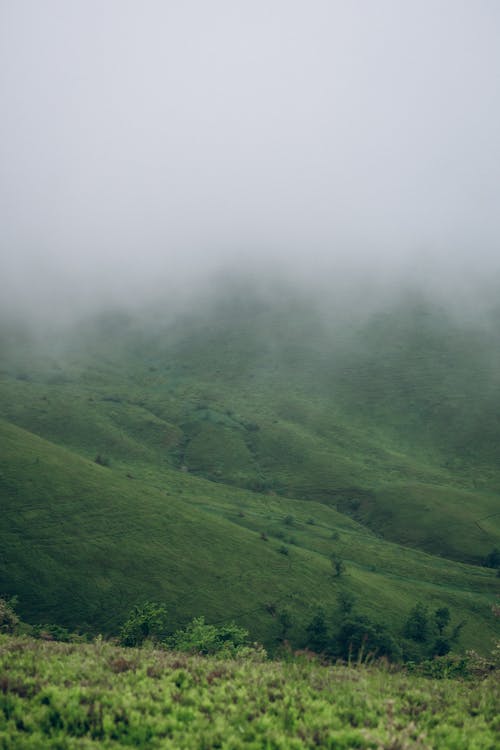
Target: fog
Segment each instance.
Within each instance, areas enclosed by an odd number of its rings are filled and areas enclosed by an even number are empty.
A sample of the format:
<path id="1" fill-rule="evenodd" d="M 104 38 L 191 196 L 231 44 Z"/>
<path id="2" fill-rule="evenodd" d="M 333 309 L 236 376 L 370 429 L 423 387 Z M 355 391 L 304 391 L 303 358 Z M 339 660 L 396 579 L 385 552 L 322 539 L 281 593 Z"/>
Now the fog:
<path id="1" fill-rule="evenodd" d="M 287 278 L 311 289 L 337 290 L 369 283 L 385 292 L 414 284 L 445 297 L 484 299 L 483 283 L 493 297 L 498 285 L 500 261 L 500 4 L 495 0 L 302 0 L 181 0 L 31 0 L 0 0 L 0 99 L 2 106 L 0 149 L 0 235 L 1 313 L 65 317 L 115 304 L 139 305 L 162 295 L 194 298 L 215 276 L 240 272 L 250 279 Z"/>

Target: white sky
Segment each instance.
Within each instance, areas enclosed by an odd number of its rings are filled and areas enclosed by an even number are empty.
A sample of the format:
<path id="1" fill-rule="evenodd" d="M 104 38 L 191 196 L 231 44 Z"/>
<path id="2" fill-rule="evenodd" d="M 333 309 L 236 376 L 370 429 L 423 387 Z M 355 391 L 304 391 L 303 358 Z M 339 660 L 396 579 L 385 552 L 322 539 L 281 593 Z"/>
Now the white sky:
<path id="1" fill-rule="evenodd" d="M 370 273 L 424 273 L 463 277 L 499 269 L 500 249 L 500 1 L 491 0 L 0 0 L 0 272 L 4 305 L 59 306 L 146 295 L 159 284 L 194 285 L 221 266 L 268 268 L 269 264 L 304 277 L 341 274 L 357 266 Z"/>

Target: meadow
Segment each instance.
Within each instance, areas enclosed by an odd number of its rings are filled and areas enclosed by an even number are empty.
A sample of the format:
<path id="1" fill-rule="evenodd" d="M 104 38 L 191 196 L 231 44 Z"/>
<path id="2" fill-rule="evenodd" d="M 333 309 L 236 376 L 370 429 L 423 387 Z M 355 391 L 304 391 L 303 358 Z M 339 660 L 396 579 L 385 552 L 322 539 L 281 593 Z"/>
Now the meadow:
<path id="1" fill-rule="evenodd" d="M 499 732 L 499 686 L 497 674 L 469 680 L 434 679 L 407 674 L 374 664 L 324 665 L 306 655 L 279 661 L 229 660 L 151 649 L 122 649 L 99 639 L 89 645 L 42 642 L 20 637 L 0 636 L 0 746 L 1 750 L 106 748 L 135 747 L 181 750 L 240 750 L 303 750 L 307 748 L 397 750 L 495 750 Z"/>

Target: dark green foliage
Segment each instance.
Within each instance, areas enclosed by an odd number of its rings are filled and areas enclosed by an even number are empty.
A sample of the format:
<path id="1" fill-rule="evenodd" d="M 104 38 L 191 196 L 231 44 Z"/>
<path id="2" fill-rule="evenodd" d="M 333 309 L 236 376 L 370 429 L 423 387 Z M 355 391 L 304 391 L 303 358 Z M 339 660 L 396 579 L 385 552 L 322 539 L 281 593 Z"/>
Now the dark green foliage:
<path id="1" fill-rule="evenodd" d="M 289 631 L 293 624 L 293 620 L 291 615 L 289 611 L 285 609 L 279 612 L 278 616 L 278 620 L 281 628 L 280 635 L 280 640 L 285 640 Z"/>
<path id="2" fill-rule="evenodd" d="M 484 565 L 487 567 L 500 569 L 500 548 L 495 548 L 484 558 Z"/>
<path id="3" fill-rule="evenodd" d="M 17 599 L 15 597 L 8 599 L 0 597 L 0 632 L 7 633 L 14 633 L 20 621 L 14 609 L 17 603 Z"/>
<path id="4" fill-rule="evenodd" d="M 433 645 L 432 650 L 433 655 L 440 657 L 448 654 L 451 649 L 451 645 L 450 640 L 440 635 L 435 641 Z"/>
<path id="5" fill-rule="evenodd" d="M 401 658 L 401 648 L 385 626 L 371 622 L 368 618 L 361 616 L 352 616 L 343 622 L 335 639 L 336 655 L 346 660 L 356 660 L 384 656 L 396 661 Z"/>
<path id="6" fill-rule="evenodd" d="M 428 607 L 420 602 L 414 606 L 409 615 L 404 627 L 404 636 L 417 642 L 422 643 L 428 639 L 429 635 L 429 616 Z"/>
<path id="7" fill-rule="evenodd" d="M 142 605 L 134 607 L 127 620 L 122 627 L 120 633 L 120 643 L 124 646 L 132 647 L 142 645 L 146 640 L 150 640 L 154 642 L 160 642 L 166 638 L 169 624 L 166 607 L 160 604 L 152 602 L 147 602 Z"/>
<path id="8" fill-rule="evenodd" d="M 336 554 L 332 554 L 330 558 L 335 577 L 339 577 L 344 574 L 346 568 L 343 560 Z"/>
<path id="9" fill-rule="evenodd" d="M 418 663 L 414 662 L 410 662 L 405 665 L 405 669 L 411 674 L 415 674 L 438 680 L 443 679 L 454 679 L 452 678 L 466 679 L 472 677 L 471 663 L 469 658 L 448 653 L 442 656 L 436 655 L 430 659 L 425 659 Z"/>
<path id="10" fill-rule="evenodd" d="M 356 599 L 352 592 L 346 590 L 342 590 L 337 594 L 337 599 L 340 611 L 343 616 L 348 615 L 353 609 Z"/>
<path id="11" fill-rule="evenodd" d="M 405 637 L 415 642 L 420 647 L 420 651 L 409 650 L 409 658 L 420 660 L 428 656 L 434 656 L 441 657 L 447 655 L 451 650 L 452 646 L 456 643 L 465 624 L 464 620 L 457 624 L 450 630 L 451 614 L 448 607 L 438 607 L 431 616 L 428 607 L 419 601 L 411 611 L 405 624 L 403 633 Z"/>
<path id="12" fill-rule="evenodd" d="M 110 463 L 109 458 L 100 454 L 97 454 L 94 460 L 95 463 L 101 466 L 105 467 L 109 467 Z"/>
<path id="13" fill-rule="evenodd" d="M 178 651 L 204 655 L 213 655 L 220 654 L 229 657 L 237 654 L 249 645 L 249 632 L 233 623 L 221 626 L 206 624 L 204 616 L 193 619 L 185 628 L 176 632 L 169 641 L 170 647 Z"/>
<path id="14" fill-rule="evenodd" d="M 434 613 L 434 620 L 437 628 L 440 635 L 442 635 L 444 630 L 450 622 L 451 617 L 450 610 L 446 607 L 439 607 Z"/>
<path id="15" fill-rule="evenodd" d="M 62 642 L 69 642 L 79 640 L 79 636 L 73 633 L 68 629 L 56 624 L 41 624 L 32 627 L 32 635 L 37 638 L 40 638 L 44 640 L 52 640 Z"/>
<path id="16" fill-rule="evenodd" d="M 319 609 L 311 621 L 306 628 L 307 638 L 306 645 L 308 649 L 320 654 L 326 652 L 330 644 L 330 642 L 326 620 L 326 616 L 323 609 Z"/>

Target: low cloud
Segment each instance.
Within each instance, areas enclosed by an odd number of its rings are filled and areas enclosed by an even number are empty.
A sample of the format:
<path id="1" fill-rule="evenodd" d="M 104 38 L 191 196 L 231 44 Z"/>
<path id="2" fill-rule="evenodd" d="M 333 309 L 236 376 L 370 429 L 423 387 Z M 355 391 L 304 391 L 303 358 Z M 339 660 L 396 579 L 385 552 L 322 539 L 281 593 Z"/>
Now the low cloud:
<path id="1" fill-rule="evenodd" d="M 327 290 L 371 278 L 381 290 L 413 283 L 450 297 L 498 282 L 500 175 L 500 50 L 497 39 L 500 7 L 495 1 L 423 0 L 415 4 L 386 0 L 372 3 L 317 0 L 238 3 L 231 0 L 165 2 L 122 0 L 46 0 L 4 0 L 0 9 L 0 93 L 3 104 L 0 147 L 0 265 L 3 312 L 23 311 L 38 315 L 76 314 L 108 304 L 139 304 L 162 295 L 193 294 L 221 271 L 285 278 Z"/>

